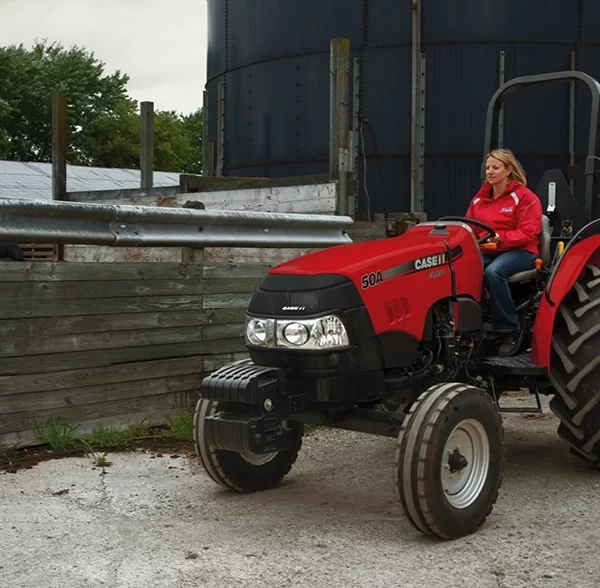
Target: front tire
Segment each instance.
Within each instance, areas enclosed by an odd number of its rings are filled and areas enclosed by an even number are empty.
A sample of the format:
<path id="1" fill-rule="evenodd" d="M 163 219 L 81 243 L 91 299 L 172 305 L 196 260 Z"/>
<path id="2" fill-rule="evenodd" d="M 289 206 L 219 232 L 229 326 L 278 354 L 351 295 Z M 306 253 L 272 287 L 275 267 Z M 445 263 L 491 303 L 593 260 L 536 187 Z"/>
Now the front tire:
<path id="1" fill-rule="evenodd" d="M 492 398 L 483 390 L 459 383 L 445 383 L 432 386 L 421 395 L 413 405 L 401 428 L 397 442 L 394 480 L 396 493 L 405 514 L 413 526 L 424 534 L 445 539 L 454 539 L 472 533 L 482 525 L 491 512 L 497 499 L 502 477 L 505 451 L 501 418 Z"/>
<path id="2" fill-rule="evenodd" d="M 231 412 L 236 409 L 231 405 L 222 405 L 217 401 L 200 398 L 197 403 L 194 418 L 194 438 L 196 453 L 201 464 L 213 481 L 227 489 L 242 493 L 246 493 L 269 489 L 277 486 L 290 471 L 296 460 L 301 447 L 304 430 L 302 423 L 290 421 L 284 424 L 292 430 L 292 446 L 288 450 L 262 455 L 242 453 L 217 449 L 210 445 L 205 436 L 204 418 L 218 412 L 221 408 Z"/>
<path id="3" fill-rule="evenodd" d="M 552 344 L 550 380 L 558 394 L 550 401 L 550 408 L 560 420 L 558 434 L 570 447 L 571 453 L 596 466 L 600 466 L 600 355 L 598 351 L 600 344 L 600 270 L 594 266 L 587 266 L 584 274 L 560 305 L 553 333 Z"/>

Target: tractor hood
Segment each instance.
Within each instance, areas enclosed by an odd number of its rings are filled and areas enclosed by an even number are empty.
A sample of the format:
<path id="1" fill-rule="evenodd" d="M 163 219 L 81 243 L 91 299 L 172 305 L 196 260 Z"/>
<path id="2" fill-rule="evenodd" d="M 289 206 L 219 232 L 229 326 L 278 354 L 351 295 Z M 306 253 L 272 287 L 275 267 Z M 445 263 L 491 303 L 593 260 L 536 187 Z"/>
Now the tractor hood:
<path id="1" fill-rule="evenodd" d="M 353 280 L 367 272 L 378 270 L 383 271 L 409 264 L 411 269 L 424 265 L 431 268 L 442 259 L 424 259 L 430 256 L 447 253 L 450 235 L 437 235 L 431 226 L 418 226 L 397 237 L 365 242 L 359 242 L 330 248 L 307 254 L 274 267 L 268 274 L 305 275 L 334 274 L 344 276 Z"/>
<path id="2" fill-rule="evenodd" d="M 480 250 L 472 230 L 463 223 L 446 223 L 422 223 L 397 237 L 338 246 L 304 255 L 272 268 L 262 280 L 252 298 L 248 310 L 249 316 L 300 319 L 338 313 L 348 321 L 353 313 L 358 312 L 368 327 L 378 334 L 390 331 L 402 331 L 416 340 L 420 340 L 426 315 L 435 301 L 464 295 L 478 301 L 482 292 L 483 266 Z M 362 327 L 355 327 L 355 332 L 362 332 Z"/>

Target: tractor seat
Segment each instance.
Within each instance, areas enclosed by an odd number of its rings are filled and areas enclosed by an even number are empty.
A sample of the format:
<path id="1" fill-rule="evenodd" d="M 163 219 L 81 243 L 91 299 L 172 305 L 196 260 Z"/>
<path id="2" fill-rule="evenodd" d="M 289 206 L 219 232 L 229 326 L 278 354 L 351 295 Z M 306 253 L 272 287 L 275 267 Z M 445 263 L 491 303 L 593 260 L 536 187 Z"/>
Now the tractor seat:
<path id="1" fill-rule="evenodd" d="M 550 262 L 551 234 L 549 217 L 542 215 L 541 231 L 539 237 L 539 248 L 540 258 L 542 261 L 542 267 L 546 267 Z M 536 279 L 537 271 L 535 268 L 514 274 L 508 278 L 508 283 L 517 283 Z"/>

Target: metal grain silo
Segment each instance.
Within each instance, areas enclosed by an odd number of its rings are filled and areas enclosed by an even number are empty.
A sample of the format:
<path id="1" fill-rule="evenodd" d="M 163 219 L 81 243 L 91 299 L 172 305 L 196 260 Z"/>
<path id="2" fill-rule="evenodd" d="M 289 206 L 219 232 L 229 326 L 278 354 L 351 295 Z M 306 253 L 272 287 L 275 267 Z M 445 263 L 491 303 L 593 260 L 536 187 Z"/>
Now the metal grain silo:
<path id="1" fill-rule="evenodd" d="M 339 36 L 350 40 L 351 58 L 360 60 L 360 79 L 355 89 L 351 79 L 351 94 L 357 93 L 371 212 L 403 212 L 424 208 L 429 218 L 462 212 L 479 184 L 487 103 L 503 78 L 577 68 L 600 79 L 600 3 L 595 0 L 558 0 L 550 5 L 546 0 L 453 0 L 208 0 L 209 36 L 207 96 L 208 114 L 207 137 L 217 143 L 217 172 L 227 176 L 293 176 L 328 172 L 329 150 L 329 86 L 330 40 Z M 513 149 L 522 161 L 534 189 L 545 169 L 558 167 L 566 173 L 570 161 L 581 162 L 586 150 L 588 97 L 577 87 L 573 95 L 568 85 L 527 89 L 508 99 L 504 112 L 503 144 Z M 360 178 L 359 210 L 366 211 L 363 153 L 357 159 Z M 419 84 L 413 89 L 414 64 L 419 65 L 414 78 Z M 411 173 L 411 147 L 415 147 Z"/>

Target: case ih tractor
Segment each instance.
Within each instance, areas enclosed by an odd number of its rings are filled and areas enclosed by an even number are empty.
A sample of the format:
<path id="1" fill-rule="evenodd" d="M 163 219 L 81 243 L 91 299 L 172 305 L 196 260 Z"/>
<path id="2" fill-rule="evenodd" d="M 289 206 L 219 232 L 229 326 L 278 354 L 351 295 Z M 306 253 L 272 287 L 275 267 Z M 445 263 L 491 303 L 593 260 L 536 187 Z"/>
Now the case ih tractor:
<path id="1" fill-rule="evenodd" d="M 512 79 L 497 90 L 488 107 L 484 154 L 497 144 L 500 106 L 505 95 L 521 87 L 560 81 L 582 81 L 591 89 L 592 101 L 589 152 L 586 162 L 585 226 L 551 255 L 551 224 L 557 222 L 553 189 L 549 193 L 540 233 L 541 250 L 537 268 L 510 277 L 510 287 L 527 335 L 517 356 L 499 357 L 486 327 L 488 315 L 481 250 L 494 230 L 466 218 L 452 217 L 421 223 L 397 237 L 338 246 L 305 255 L 271 269 L 261 282 L 246 312 L 246 343 L 249 359 L 221 367 L 203 380 L 195 416 L 195 443 L 200 462 L 214 481 L 232 491 L 249 492 L 275 487 L 291 469 L 300 450 L 305 422 L 396 438 L 394 481 L 396 495 L 408 520 L 423 533 L 448 540 L 472 533 L 483 524 L 496 502 L 503 472 L 504 442 L 499 398 L 504 392 L 526 389 L 533 394 L 541 411 L 540 394 L 551 396 L 550 406 L 559 419 L 558 433 L 575 455 L 598 467 L 600 459 L 600 271 L 592 258 L 600 246 L 600 236 L 593 230 L 600 220 L 592 220 L 600 168 L 598 137 L 600 84 L 586 74 L 571 71 Z M 474 224 L 488 231 L 480 238 L 475 237 Z"/>

